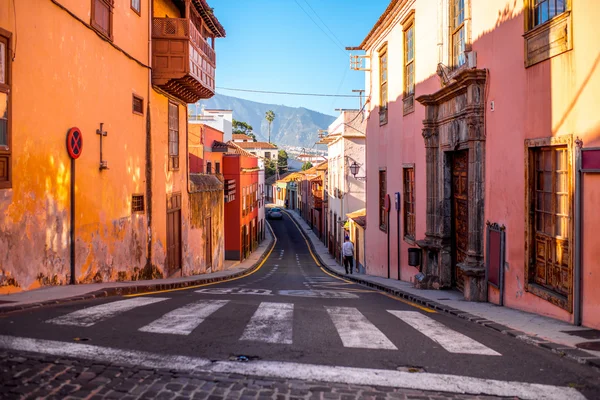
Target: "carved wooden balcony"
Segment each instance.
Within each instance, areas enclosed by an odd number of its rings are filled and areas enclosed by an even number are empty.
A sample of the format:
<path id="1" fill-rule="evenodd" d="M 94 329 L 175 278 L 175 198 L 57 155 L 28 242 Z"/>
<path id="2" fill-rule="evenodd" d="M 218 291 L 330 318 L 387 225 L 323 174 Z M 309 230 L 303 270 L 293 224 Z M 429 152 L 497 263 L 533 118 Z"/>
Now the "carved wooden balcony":
<path id="1" fill-rule="evenodd" d="M 201 35 L 191 19 L 183 18 L 153 18 L 152 43 L 152 80 L 153 84 L 168 93 L 188 103 L 194 103 L 199 100 L 212 97 L 215 92 L 215 74 L 216 58 L 214 50 Z"/>

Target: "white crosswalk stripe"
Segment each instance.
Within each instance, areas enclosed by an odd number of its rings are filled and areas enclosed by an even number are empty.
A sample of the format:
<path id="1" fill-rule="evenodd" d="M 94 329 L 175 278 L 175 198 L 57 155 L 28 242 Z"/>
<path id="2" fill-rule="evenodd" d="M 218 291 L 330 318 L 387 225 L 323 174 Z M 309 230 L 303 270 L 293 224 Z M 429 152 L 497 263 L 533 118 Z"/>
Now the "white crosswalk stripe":
<path id="1" fill-rule="evenodd" d="M 290 303 L 280 303 L 262 302 L 254 314 L 247 326 L 240 340 L 257 341 L 270 343 L 287 344 L 292 344 L 293 336 L 293 315 L 294 305 Z"/>
<path id="2" fill-rule="evenodd" d="M 445 349 L 452 353 L 486 355 L 500 356 L 501 354 L 462 334 L 448 328 L 441 323 L 416 311 L 398 311 L 388 310 L 388 312 L 397 317 L 423 334 L 439 344 Z"/>
<path id="3" fill-rule="evenodd" d="M 135 308 L 167 300 L 167 298 L 147 297 L 138 297 L 125 300 L 116 301 L 82 309 L 47 321 L 45 322 L 60 325 L 67 325 L 85 327 L 89 327 L 101 321 L 108 319 L 117 315 Z"/>
<path id="4" fill-rule="evenodd" d="M 188 335 L 209 316 L 218 310 L 229 302 L 228 300 L 203 300 L 197 302 L 191 303 L 167 313 L 162 317 L 139 329 L 140 331 L 154 333 L 182 335 Z"/>
<path id="5" fill-rule="evenodd" d="M 326 307 L 328 313 L 332 320 L 344 346 L 354 348 L 378 349 L 397 350 L 396 346 L 356 308 L 346 307 Z"/>

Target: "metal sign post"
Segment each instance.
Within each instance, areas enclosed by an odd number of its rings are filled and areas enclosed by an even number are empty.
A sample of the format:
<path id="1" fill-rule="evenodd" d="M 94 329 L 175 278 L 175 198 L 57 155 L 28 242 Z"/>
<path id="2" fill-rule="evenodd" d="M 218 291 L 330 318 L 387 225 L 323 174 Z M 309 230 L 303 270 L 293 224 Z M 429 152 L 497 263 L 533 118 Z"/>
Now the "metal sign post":
<path id="1" fill-rule="evenodd" d="M 70 203 L 71 207 L 70 212 L 70 284 L 76 284 L 75 275 L 75 160 L 81 156 L 83 145 L 83 137 L 81 132 L 78 128 L 74 127 L 68 131 L 66 138 L 66 143 L 68 155 L 71 159 L 70 199 Z"/>
<path id="2" fill-rule="evenodd" d="M 401 256 L 400 258 L 401 251 L 400 246 L 401 248 L 400 227 L 400 219 L 401 197 L 400 192 L 395 192 L 395 206 L 397 213 L 397 241 L 398 239 L 397 248 L 397 270 L 398 268 L 397 274 L 398 280 L 401 280 Z"/>

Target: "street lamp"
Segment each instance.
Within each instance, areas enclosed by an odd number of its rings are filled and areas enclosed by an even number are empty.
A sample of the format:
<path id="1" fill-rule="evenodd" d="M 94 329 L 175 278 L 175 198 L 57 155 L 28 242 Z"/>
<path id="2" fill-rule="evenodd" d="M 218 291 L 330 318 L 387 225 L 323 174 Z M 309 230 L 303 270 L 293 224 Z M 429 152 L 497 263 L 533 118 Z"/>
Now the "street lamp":
<path id="1" fill-rule="evenodd" d="M 356 176 L 358 173 L 360 169 L 360 165 L 355 161 L 353 161 L 353 162 L 349 167 L 350 171 L 355 179 L 365 179 L 365 177 L 358 177 Z"/>

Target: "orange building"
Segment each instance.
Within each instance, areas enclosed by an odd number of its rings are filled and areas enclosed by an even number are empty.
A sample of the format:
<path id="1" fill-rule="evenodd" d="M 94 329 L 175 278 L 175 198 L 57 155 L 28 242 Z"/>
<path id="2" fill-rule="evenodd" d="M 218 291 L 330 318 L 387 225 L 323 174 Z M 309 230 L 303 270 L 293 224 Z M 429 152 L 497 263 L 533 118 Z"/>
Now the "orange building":
<path id="1" fill-rule="evenodd" d="M 228 141 L 229 151 L 223 157 L 224 167 L 225 203 L 224 209 L 225 219 L 225 258 L 233 260 L 244 260 L 258 245 L 258 192 L 258 179 L 259 173 L 258 158 L 242 149 L 236 143 Z"/>
<path id="2" fill-rule="evenodd" d="M 214 39 L 225 35 L 225 31 L 204 0 L 18 0 L 0 0 L 0 292 L 26 290 L 45 285 L 140 279 L 197 273 L 205 270 L 203 245 L 189 239 L 195 235 L 202 216 L 192 214 L 189 194 L 195 190 L 187 172 L 187 104 L 213 96 L 215 63 Z M 67 133 L 74 127 L 81 133 L 82 144 L 77 136 L 72 143 L 77 159 L 72 162 L 65 145 Z"/>

